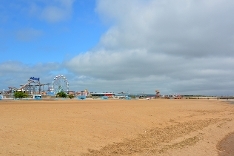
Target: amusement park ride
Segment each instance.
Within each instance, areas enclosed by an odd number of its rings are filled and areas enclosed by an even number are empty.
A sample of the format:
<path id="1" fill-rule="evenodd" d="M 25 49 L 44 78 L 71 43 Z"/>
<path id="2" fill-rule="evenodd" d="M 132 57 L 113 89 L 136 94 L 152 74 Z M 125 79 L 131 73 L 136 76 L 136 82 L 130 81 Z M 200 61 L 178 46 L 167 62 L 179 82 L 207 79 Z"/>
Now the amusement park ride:
<path id="1" fill-rule="evenodd" d="M 156 94 L 155 98 L 159 98 L 160 96 L 160 91 L 158 90 L 154 91 L 156 92 Z"/>
<path id="2" fill-rule="evenodd" d="M 10 89 L 7 91 L 3 90 L 3 92 L 0 92 L 0 100 L 3 98 L 13 98 L 16 91 L 20 91 L 26 93 L 32 97 L 34 99 L 41 98 L 43 94 L 44 95 L 54 96 L 58 93 L 63 91 L 64 92 L 68 94 L 73 94 L 72 91 L 69 91 L 69 84 L 67 78 L 63 75 L 59 75 L 55 76 L 52 82 L 53 83 L 41 83 L 39 78 L 34 77 L 30 77 L 25 84 L 21 85 L 20 86 L 19 88 L 13 87 L 7 87 Z M 98 93 L 90 92 L 89 94 L 88 90 L 84 90 L 86 91 L 81 91 L 80 94 L 74 92 L 74 94 L 78 95 L 78 99 L 85 99 L 88 95 L 92 97 L 101 97 L 104 99 L 110 97 L 114 97 L 120 99 L 126 99 L 130 100 L 131 98 L 128 92 L 127 93 L 121 92 L 116 95 L 115 94 L 114 92 L 108 92 Z M 156 94 L 155 93 L 155 98 L 159 98 L 161 97 L 160 92 L 159 90 L 155 90 Z M 140 98 L 142 97 L 147 99 L 145 94 L 141 96 L 138 97 Z M 48 90 L 45 90 L 45 86 L 47 86 Z"/>
<path id="3" fill-rule="evenodd" d="M 52 87 L 50 87 L 50 85 L 51 83 L 46 83 L 44 84 L 40 82 L 40 78 L 32 77 L 30 77 L 26 83 L 22 85 L 20 85 L 20 88 L 12 87 L 8 87 L 9 89 L 8 91 L 4 91 L 6 92 L 4 93 L 9 95 L 12 94 L 16 91 L 22 91 L 30 95 L 41 94 L 45 94 L 49 93 L 53 95 L 56 95 L 57 93 L 62 91 L 67 92 L 69 91 L 69 84 L 65 76 L 61 75 L 57 75 L 53 80 L 52 82 Z M 47 88 L 46 92 L 44 86 L 48 86 L 48 90 Z"/>
<path id="4" fill-rule="evenodd" d="M 40 78 L 30 77 L 27 82 L 23 85 L 19 85 L 21 86 L 20 88 L 12 87 L 8 87 L 9 89 L 9 91 L 7 92 L 12 93 L 15 91 L 23 91 L 29 94 L 41 94 L 42 90 L 41 92 L 41 87 L 43 87 L 43 92 L 44 90 L 44 86 L 47 85 L 49 86 L 49 83 L 45 84 L 41 84 L 40 82 Z"/>
<path id="5" fill-rule="evenodd" d="M 61 75 L 59 75 L 55 77 L 52 83 L 52 90 L 56 95 L 58 92 L 65 91 L 63 92 L 68 92 L 69 90 L 69 84 L 65 76 Z"/>

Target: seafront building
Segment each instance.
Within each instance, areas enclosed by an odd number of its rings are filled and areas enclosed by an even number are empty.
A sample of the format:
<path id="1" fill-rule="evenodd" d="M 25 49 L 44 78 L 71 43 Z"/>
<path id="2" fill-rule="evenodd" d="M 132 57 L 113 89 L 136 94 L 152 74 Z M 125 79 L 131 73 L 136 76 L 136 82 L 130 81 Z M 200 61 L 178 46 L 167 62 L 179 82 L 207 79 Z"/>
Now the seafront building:
<path id="1" fill-rule="evenodd" d="M 113 92 L 102 92 L 104 93 L 98 92 L 99 93 L 95 92 L 90 92 L 90 96 L 95 97 L 104 97 L 102 96 L 110 97 L 114 97 L 115 95 L 115 93 Z"/>

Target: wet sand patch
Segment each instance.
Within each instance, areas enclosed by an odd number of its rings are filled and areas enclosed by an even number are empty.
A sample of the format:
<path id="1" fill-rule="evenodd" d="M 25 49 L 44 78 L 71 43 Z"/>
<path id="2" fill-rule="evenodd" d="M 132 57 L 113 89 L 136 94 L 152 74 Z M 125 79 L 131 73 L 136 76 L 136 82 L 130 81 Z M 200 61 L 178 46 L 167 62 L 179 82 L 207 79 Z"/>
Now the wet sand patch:
<path id="1" fill-rule="evenodd" d="M 219 156 L 234 156 L 234 132 L 229 134 L 218 143 L 217 148 L 219 151 Z"/>

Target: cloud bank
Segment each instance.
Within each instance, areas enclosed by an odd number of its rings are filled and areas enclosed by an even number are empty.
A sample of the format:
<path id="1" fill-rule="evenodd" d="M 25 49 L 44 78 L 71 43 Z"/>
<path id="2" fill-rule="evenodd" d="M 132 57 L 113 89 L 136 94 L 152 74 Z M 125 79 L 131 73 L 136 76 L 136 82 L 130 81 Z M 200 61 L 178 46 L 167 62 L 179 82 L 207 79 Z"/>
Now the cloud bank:
<path id="1" fill-rule="evenodd" d="M 3 89 L 8 90 L 8 87 L 14 87 L 19 88 L 21 84 L 22 85 L 28 82 L 29 78 L 32 77 L 32 76 L 41 78 L 41 83 L 51 83 L 55 75 L 54 73 L 61 70 L 61 65 L 57 63 L 48 63 L 44 64 L 38 63 L 34 65 L 30 65 L 26 64 L 16 61 L 7 61 L 5 62 L 0 63 L 0 82 L 2 82 L 1 87 L 4 87 L 0 89 Z M 53 71 L 55 72 L 50 72 Z"/>
<path id="2" fill-rule="evenodd" d="M 234 95 L 234 83 L 233 79 L 234 75 L 234 45 L 234 21 L 232 17 L 234 2 L 230 0 L 219 1 L 219 0 L 206 1 L 184 0 L 175 1 L 171 0 L 137 0 L 123 1 L 125 0 L 114 1 L 98 0 L 96 10 L 102 20 L 111 26 L 109 30 L 102 36 L 98 45 L 88 52 L 78 55 L 65 63 L 68 70 L 78 75 L 87 77 L 85 82 L 88 88 L 98 88 L 103 90 L 126 91 L 138 93 L 141 92 L 149 92 L 153 93 L 155 89 L 161 90 L 162 94 L 196 94 L 219 95 Z M 83 85 L 78 80 L 76 85 Z"/>

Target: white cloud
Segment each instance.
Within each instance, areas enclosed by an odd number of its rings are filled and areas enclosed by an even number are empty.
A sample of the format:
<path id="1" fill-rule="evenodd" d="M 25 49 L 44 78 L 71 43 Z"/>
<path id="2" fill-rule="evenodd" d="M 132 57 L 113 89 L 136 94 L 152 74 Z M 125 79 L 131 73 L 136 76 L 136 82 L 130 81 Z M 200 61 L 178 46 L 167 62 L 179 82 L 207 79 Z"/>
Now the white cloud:
<path id="1" fill-rule="evenodd" d="M 64 21 L 70 19 L 72 12 L 74 0 L 53 0 L 51 1 L 39 1 L 31 2 L 30 5 L 29 12 L 31 16 L 35 16 L 50 23 L 52 23 Z"/>
<path id="2" fill-rule="evenodd" d="M 152 93 L 156 89 L 160 89 L 162 93 L 205 94 L 234 94 L 234 84 L 233 80 L 234 74 L 234 55 L 233 51 L 234 31 L 234 20 L 232 15 L 234 2 L 229 0 L 220 1 L 218 0 L 207 1 L 183 0 L 176 1 L 170 0 L 132 0 L 128 1 L 122 0 L 117 1 L 111 0 L 98 0 L 96 10 L 104 21 L 113 25 L 110 28 L 102 37 L 99 44 L 92 50 L 83 54 L 78 55 L 66 63 L 68 69 L 79 75 L 82 75 L 93 78 L 87 80 L 89 88 L 102 88 L 112 90 L 129 90 L 135 92 L 143 91 Z"/>
<path id="3" fill-rule="evenodd" d="M 46 20 L 47 21 L 52 22 L 56 22 L 66 20 L 69 16 L 69 12 L 67 12 L 67 10 L 62 9 L 58 7 L 50 6 L 45 8 L 44 8 L 41 14 L 41 18 Z"/>
<path id="4" fill-rule="evenodd" d="M 44 34 L 43 33 L 41 30 L 37 30 L 32 28 L 25 28 L 27 29 L 22 29 L 17 31 L 16 33 L 16 37 L 18 40 L 25 41 L 30 41 L 36 39 Z"/>

